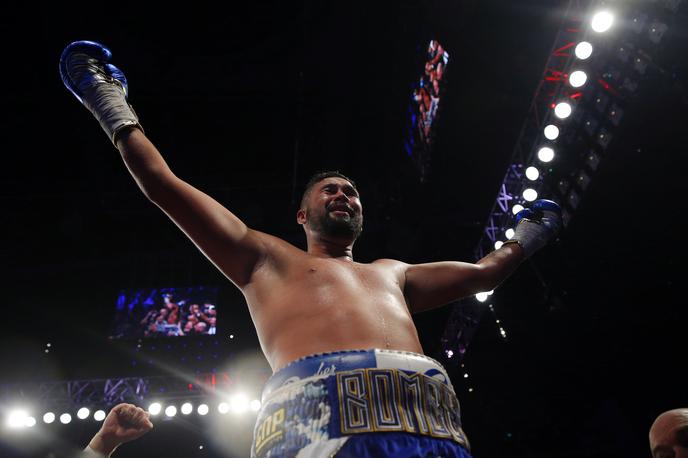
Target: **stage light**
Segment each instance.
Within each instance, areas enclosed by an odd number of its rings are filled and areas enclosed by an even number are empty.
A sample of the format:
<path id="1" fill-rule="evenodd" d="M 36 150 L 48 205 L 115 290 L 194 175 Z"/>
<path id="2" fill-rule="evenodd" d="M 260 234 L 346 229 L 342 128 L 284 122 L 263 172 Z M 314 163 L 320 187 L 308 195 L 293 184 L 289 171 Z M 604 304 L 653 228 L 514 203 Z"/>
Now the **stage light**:
<path id="1" fill-rule="evenodd" d="M 593 51 L 593 47 L 589 42 L 583 41 L 578 44 L 575 49 L 575 54 L 578 59 L 584 60 L 590 57 Z"/>
<path id="2" fill-rule="evenodd" d="M 476 299 L 480 302 L 484 302 L 487 300 L 488 296 L 489 295 L 485 292 L 480 292 L 475 295 Z"/>
<path id="3" fill-rule="evenodd" d="M 30 416 L 28 416 L 25 420 L 25 426 L 28 427 L 32 427 L 36 425 L 36 420 L 34 417 Z"/>
<path id="4" fill-rule="evenodd" d="M 174 417 L 177 413 L 177 409 L 174 405 L 170 405 L 165 408 L 165 415 L 168 417 Z"/>
<path id="5" fill-rule="evenodd" d="M 587 79 L 587 75 L 584 71 L 578 70 L 571 73 L 569 77 L 569 82 L 571 86 L 577 88 L 582 86 L 586 83 Z"/>
<path id="6" fill-rule="evenodd" d="M 197 409 L 197 413 L 202 416 L 208 414 L 209 410 L 209 409 L 208 405 L 204 404 L 200 404 Z"/>
<path id="7" fill-rule="evenodd" d="M 561 119 L 565 119 L 569 117 L 570 116 L 572 112 L 572 108 L 570 104 L 566 102 L 561 102 L 555 106 L 554 111 L 556 116 Z"/>
<path id="8" fill-rule="evenodd" d="M 222 414 L 226 414 L 229 410 L 229 404 L 225 402 L 221 402 L 218 406 L 218 412 Z"/>
<path id="9" fill-rule="evenodd" d="M 598 134 L 597 139 L 597 143 L 605 149 L 607 148 L 613 136 L 606 128 L 601 128 Z"/>
<path id="10" fill-rule="evenodd" d="M 546 147 L 542 147 L 538 152 L 538 156 L 539 160 L 546 163 L 552 161 L 554 157 L 554 151 L 552 148 Z"/>
<path id="11" fill-rule="evenodd" d="M 451 358 L 453 355 L 454 354 L 452 350 L 446 350 L 446 354 L 448 358 Z"/>
<path id="12" fill-rule="evenodd" d="M 468 373 L 464 373 L 464 376 L 462 377 L 467 378 L 469 377 Z"/>
<path id="13" fill-rule="evenodd" d="M 496 241 L 494 245 L 495 249 L 496 250 L 500 249 L 503 246 L 504 242 L 500 241 Z"/>
<path id="14" fill-rule="evenodd" d="M 60 422 L 63 424 L 67 424 L 71 422 L 72 418 L 70 414 L 68 413 L 62 413 L 64 414 L 60 415 Z"/>
<path id="15" fill-rule="evenodd" d="M 151 415 L 155 416 L 161 413 L 162 407 L 160 403 L 156 402 L 153 403 L 148 406 L 148 411 Z"/>
<path id="16" fill-rule="evenodd" d="M 509 239 L 513 238 L 515 232 L 513 228 L 510 228 L 506 230 L 505 233 L 506 238 Z M 489 293 L 488 294 L 489 296 Z"/>
<path id="17" fill-rule="evenodd" d="M 489 296 L 493 295 L 494 291 L 495 290 L 491 290 L 487 292 L 488 296 Z"/>
<path id="18" fill-rule="evenodd" d="M 251 401 L 249 407 L 251 411 L 255 412 L 259 411 L 262 405 L 260 400 L 256 399 L 255 399 Z"/>
<path id="19" fill-rule="evenodd" d="M 90 413 L 89 408 L 83 407 L 79 409 L 77 413 L 77 417 L 82 420 L 87 419 Z"/>
<path id="20" fill-rule="evenodd" d="M 193 410 L 193 407 L 191 403 L 187 402 L 188 403 L 184 403 L 181 407 L 181 413 L 185 415 L 189 415 Z"/>
<path id="21" fill-rule="evenodd" d="M 531 166 L 526 169 L 525 174 L 528 179 L 532 181 L 538 180 L 539 176 L 539 170 L 535 167 Z"/>
<path id="22" fill-rule="evenodd" d="M 101 421 L 105 419 L 106 415 L 105 411 L 103 410 L 98 410 L 94 413 L 93 417 L 95 421 Z"/>
<path id="23" fill-rule="evenodd" d="M 588 166 L 593 172 L 597 170 L 598 167 L 600 162 L 600 158 L 599 157 L 594 150 L 590 150 L 586 156 L 586 157 L 585 161 Z"/>
<path id="24" fill-rule="evenodd" d="M 519 204 L 515 204 L 512 208 L 512 214 L 515 215 L 517 214 L 525 208 L 523 206 Z"/>
<path id="25" fill-rule="evenodd" d="M 615 104 L 617 103 L 612 103 L 611 107 L 608 114 L 608 117 L 614 126 L 619 126 L 621 118 L 623 117 L 624 111 L 624 110 L 619 107 Z"/>
<path id="26" fill-rule="evenodd" d="M 648 19 L 648 15 L 643 13 L 641 13 L 631 21 L 630 25 L 631 31 L 632 29 L 635 33 L 640 34 L 643 30 Z"/>
<path id="27" fill-rule="evenodd" d="M 523 191 L 523 196 L 525 200 L 531 202 L 536 200 L 538 196 L 537 192 L 533 189 L 532 188 L 528 188 Z"/>
<path id="28" fill-rule="evenodd" d="M 25 426 L 26 421 L 28 417 L 28 413 L 23 410 L 14 410 L 9 413 L 7 420 L 7 426 L 11 428 L 20 428 Z"/>
<path id="29" fill-rule="evenodd" d="M 249 401 L 247 397 L 242 394 L 237 394 L 230 399 L 231 407 L 232 411 L 236 413 L 242 413 L 248 410 L 249 405 Z"/>
<path id="30" fill-rule="evenodd" d="M 54 422 L 56 417 L 54 413 L 52 412 L 48 412 L 44 414 L 43 419 L 44 423 L 49 424 L 53 423 Z"/>
<path id="31" fill-rule="evenodd" d="M 610 12 L 606 11 L 602 11 L 595 14 L 592 19 L 591 24 L 592 30 L 598 33 L 602 33 L 608 31 L 612 27 L 614 20 L 614 16 Z"/>
<path id="32" fill-rule="evenodd" d="M 591 181 L 591 177 L 590 176 L 586 171 L 581 169 L 578 173 L 576 177 L 576 182 L 580 189 L 584 191 L 587 189 Z"/>
<path id="33" fill-rule="evenodd" d="M 660 43 L 664 34 L 669 30 L 667 25 L 659 21 L 655 21 L 650 25 L 650 29 L 648 33 L 650 41 L 656 44 Z"/>
<path id="34" fill-rule="evenodd" d="M 473 388 L 469 388 L 468 390 L 469 392 L 473 392 Z"/>
<path id="35" fill-rule="evenodd" d="M 547 126 L 546 126 L 544 130 L 544 134 L 547 139 L 550 140 L 555 140 L 559 135 L 559 128 L 556 126 L 551 124 Z"/>

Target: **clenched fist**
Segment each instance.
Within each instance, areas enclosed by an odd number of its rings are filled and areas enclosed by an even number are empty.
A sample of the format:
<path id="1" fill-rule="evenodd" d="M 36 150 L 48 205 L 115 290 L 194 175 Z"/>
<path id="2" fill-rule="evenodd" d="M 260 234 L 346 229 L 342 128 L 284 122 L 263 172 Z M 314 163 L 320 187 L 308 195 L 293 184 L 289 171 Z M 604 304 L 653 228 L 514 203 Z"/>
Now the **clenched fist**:
<path id="1" fill-rule="evenodd" d="M 121 444 L 135 439 L 142 436 L 153 428 L 149 415 L 145 410 L 132 404 L 122 403 L 114 407 L 109 413 L 105 419 L 100 429 L 89 443 L 89 447 L 96 452 L 108 456 Z"/>

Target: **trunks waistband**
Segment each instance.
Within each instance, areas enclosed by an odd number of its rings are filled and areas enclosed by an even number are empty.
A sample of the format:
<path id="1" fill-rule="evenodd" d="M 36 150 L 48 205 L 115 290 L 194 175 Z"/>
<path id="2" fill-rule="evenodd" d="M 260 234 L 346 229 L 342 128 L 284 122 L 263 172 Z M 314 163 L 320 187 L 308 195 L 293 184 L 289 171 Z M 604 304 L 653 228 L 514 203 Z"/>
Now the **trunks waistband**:
<path id="1" fill-rule="evenodd" d="M 308 356 L 295 360 L 271 376 L 265 385 L 262 394 L 262 402 L 266 401 L 277 391 L 288 386 L 320 378 L 325 378 L 340 372 L 358 369 L 400 369 L 405 371 L 423 374 L 449 386 L 453 390 L 450 380 L 446 372 L 439 362 L 425 355 L 404 351 L 381 349 L 368 349 L 366 350 L 350 350 L 322 353 Z"/>

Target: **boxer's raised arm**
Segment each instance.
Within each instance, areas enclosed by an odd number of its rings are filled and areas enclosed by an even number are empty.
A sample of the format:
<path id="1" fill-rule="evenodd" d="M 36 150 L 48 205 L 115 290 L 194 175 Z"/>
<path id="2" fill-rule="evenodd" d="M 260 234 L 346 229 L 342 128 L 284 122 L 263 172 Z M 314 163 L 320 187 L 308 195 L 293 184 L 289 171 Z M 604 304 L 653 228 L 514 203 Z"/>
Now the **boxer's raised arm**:
<path id="1" fill-rule="evenodd" d="M 123 72 L 111 63 L 112 53 L 103 45 L 89 41 L 78 41 L 68 45 L 63 51 L 60 60 L 60 75 L 67 89 L 92 113 L 115 146 L 119 149 L 126 165 L 144 194 L 167 214 L 212 262 L 235 284 L 242 287 L 249 283 L 253 272 L 265 255 L 264 245 L 265 235 L 248 229 L 243 222 L 213 199 L 175 176 L 155 147 L 145 136 L 137 115 L 128 101 L 128 82 Z"/>
<path id="2" fill-rule="evenodd" d="M 514 236 L 499 249 L 492 252 L 474 264 L 458 262 L 442 262 L 407 266 L 405 273 L 404 294 L 411 312 L 415 313 L 434 308 L 476 293 L 492 290 L 507 278 L 523 260 L 529 257 L 556 236 L 562 224 L 560 208 L 555 202 L 542 199 L 533 203 L 532 207 L 521 211 L 516 217 L 516 227 Z"/>
<path id="3" fill-rule="evenodd" d="M 440 262 L 412 265 L 408 266 L 405 273 L 406 277 L 404 291 L 407 303 L 412 313 L 420 312 L 432 309 L 473 294 L 492 290 L 508 277 L 518 266 L 524 258 L 522 249 L 517 244 L 510 244 L 489 254 L 475 264 L 462 262 Z"/>
<path id="4" fill-rule="evenodd" d="M 139 129 L 131 128 L 117 136 L 117 146 L 130 172 L 145 195 L 155 204 L 188 236 L 204 255 L 236 285 L 242 287 L 249 283 L 253 272 L 265 255 L 264 235 L 250 229 L 236 216 L 215 200 L 174 175 L 155 147 Z"/>

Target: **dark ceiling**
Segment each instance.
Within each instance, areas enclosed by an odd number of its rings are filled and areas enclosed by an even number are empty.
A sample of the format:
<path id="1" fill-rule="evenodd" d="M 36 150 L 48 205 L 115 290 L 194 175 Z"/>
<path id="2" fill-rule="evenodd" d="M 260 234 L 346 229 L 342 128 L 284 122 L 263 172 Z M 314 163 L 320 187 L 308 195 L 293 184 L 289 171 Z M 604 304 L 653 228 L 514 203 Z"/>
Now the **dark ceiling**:
<path id="1" fill-rule="evenodd" d="M 19 8 L 3 15 L 4 96 L 0 198 L 4 210 L 2 260 L 6 324 L 0 349 L 1 381 L 117 376 L 117 367 L 109 363 L 107 334 L 117 292 L 122 288 L 202 284 L 220 285 L 225 327 L 238 335 L 236 346 L 255 349 L 257 342 L 243 299 L 164 216 L 140 194 L 113 147 L 87 111 L 63 87 L 56 69 L 60 52 L 71 40 L 88 39 L 107 44 L 129 79 L 131 99 L 147 132 L 178 175 L 216 198 L 252 226 L 303 246 L 304 239 L 293 219 L 302 184 L 315 170 L 338 169 L 358 181 L 366 211 L 366 229 L 355 250 L 360 262 L 387 256 L 409 262 L 455 259 L 469 261 L 498 190 L 567 3 L 563 1 L 472 1 L 418 2 L 257 2 L 220 11 L 208 5 L 148 9 L 92 5 L 73 14 L 59 7 Z M 481 321 L 464 362 L 469 378 L 457 367 L 451 367 L 464 408 L 464 423 L 477 456 L 523 457 L 608 456 L 648 456 L 646 434 L 653 417 L 664 409 L 688 405 L 681 355 L 685 354 L 686 304 L 681 295 L 683 267 L 687 254 L 680 221 L 686 210 L 686 52 L 686 9 L 684 4 L 665 40 L 673 45 L 643 83 L 575 216 L 558 241 L 529 261 L 495 293 L 493 304 L 509 336 L 502 340 L 489 314 Z M 403 148 L 411 89 L 421 71 L 424 45 L 434 36 L 443 43 L 453 59 L 429 179 L 423 184 Z M 436 354 L 449 310 L 439 310 L 417 318 L 426 352 Z M 48 340 L 55 351 L 43 353 Z"/>

